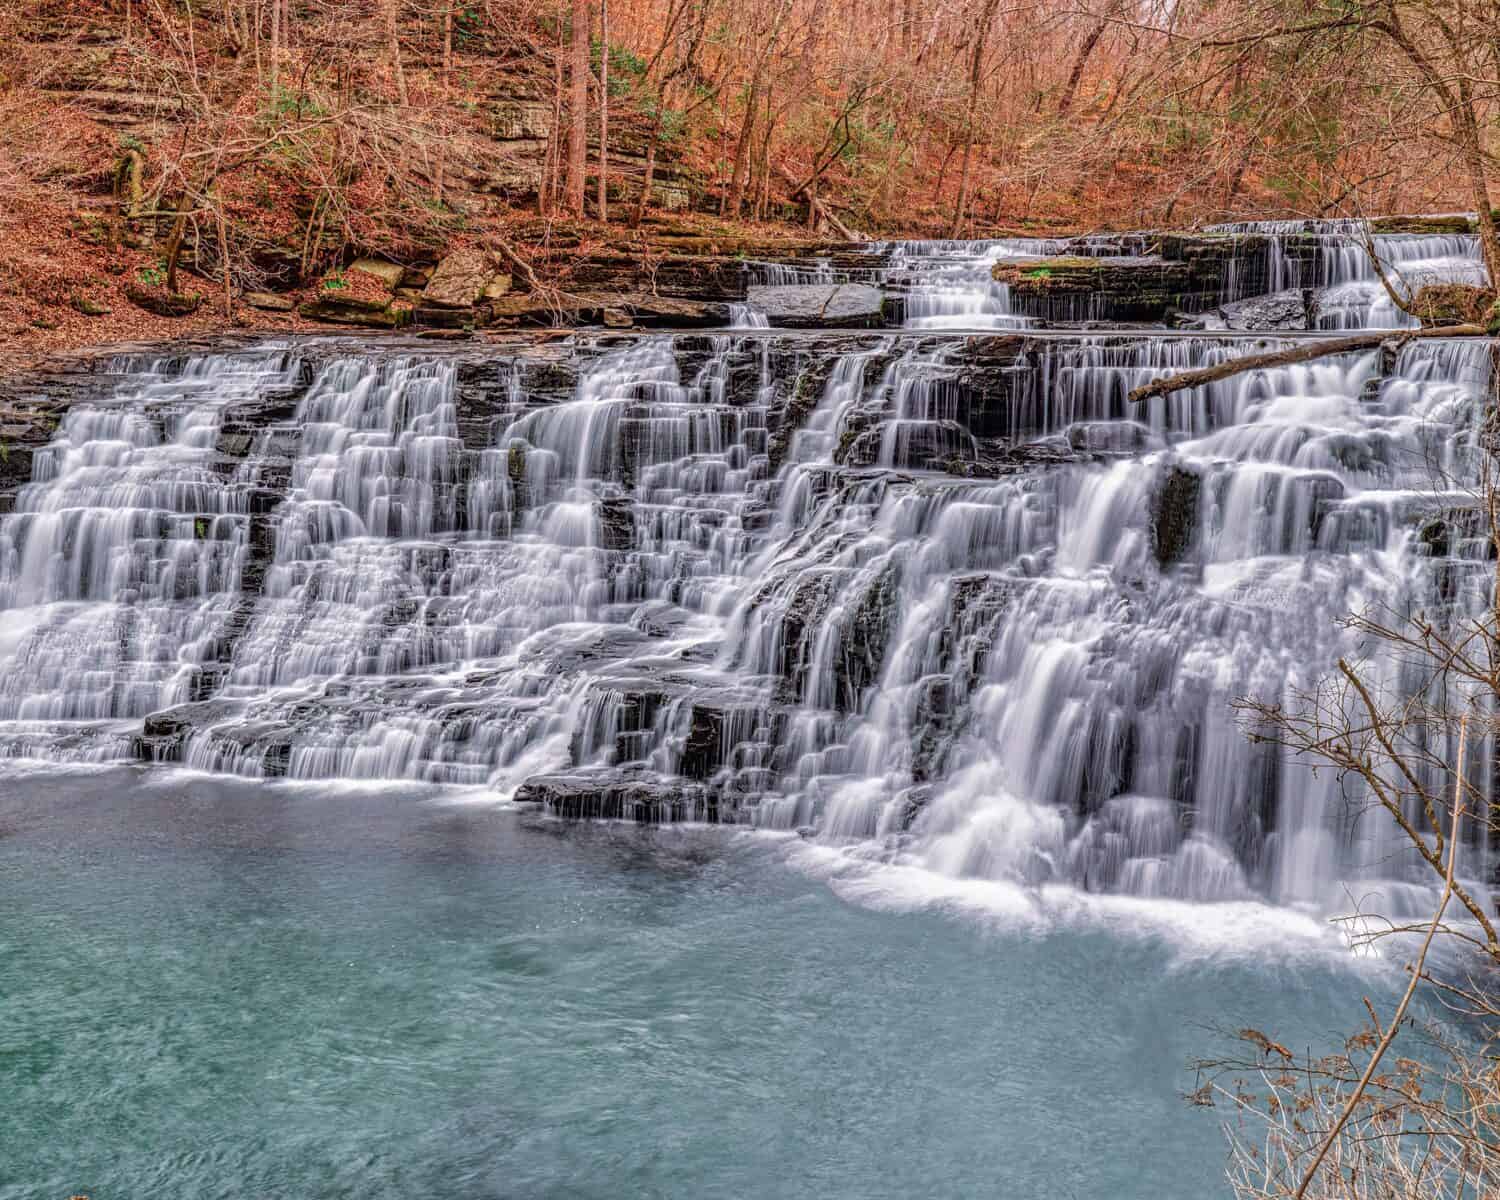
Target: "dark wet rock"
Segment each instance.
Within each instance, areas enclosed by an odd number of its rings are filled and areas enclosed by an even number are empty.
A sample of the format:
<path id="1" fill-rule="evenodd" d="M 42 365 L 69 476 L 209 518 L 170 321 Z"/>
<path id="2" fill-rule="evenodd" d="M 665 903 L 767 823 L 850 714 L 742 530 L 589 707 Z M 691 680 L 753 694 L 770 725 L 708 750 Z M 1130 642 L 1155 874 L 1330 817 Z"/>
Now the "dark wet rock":
<path id="1" fill-rule="evenodd" d="M 698 780 L 710 780 L 724 759 L 728 748 L 725 744 L 725 714 L 723 709 L 704 704 L 694 703 L 691 709 L 688 735 L 685 741 L 679 767 L 683 777 Z"/>
<path id="2" fill-rule="evenodd" d="M 581 772 L 533 777 L 520 787 L 514 796 L 515 802 L 539 804 L 554 815 L 571 819 L 606 819 L 658 823 L 692 820 L 714 822 L 720 819 L 719 801 L 700 784 L 664 779 L 648 772 L 601 771 Z"/>
<path id="3" fill-rule="evenodd" d="M 1297 331 L 1317 328 L 1317 297 L 1314 288 L 1288 290 L 1254 297 L 1221 306 L 1215 311 L 1226 329 L 1237 331 Z"/>
<path id="4" fill-rule="evenodd" d="M 884 296 L 881 289 L 865 284 L 846 283 L 796 285 L 750 286 L 747 291 L 747 304 L 765 314 L 772 325 L 790 328 L 814 328 L 824 326 L 875 327 L 884 324 Z"/>
<path id="5" fill-rule="evenodd" d="M 900 808 L 896 826 L 903 832 L 909 831 L 916 820 L 933 799 L 934 789 L 931 785 L 919 784 L 903 790 L 897 797 Z"/>
<path id="6" fill-rule="evenodd" d="M 949 474 L 963 478 L 995 479 L 1026 470 L 1087 459 L 1088 454 L 1075 447 L 1062 434 L 1018 444 L 1002 439 L 991 439 L 976 443 L 973 455 L 954 458 L 938 465 Z"/>
<path id="7" fill-rule="evenodd" d="M 899 569 L 893 560 L 876 575 L 847 619 L 839 643 L 841 652 L 833 662 L 835 707 L 844 712 L 859 712 L 864 691 L 879 680 L 899 614 Z"/>
<path id="8" fill-rule="evenodd" d="M 974 441 L 964 424 L 954 420 L 905 421 L 887 420 L 876 426 L 854 433 L 841 448 L 838 461 L 850 467 L 874 467 L 889 456 L 889 465 L 899 469 L 948 469 L 957 464 L 973 461 L 978 457 Z"/>
<path id="9" fill-rule="evenodd" d="M 1195 307 L 1195 284 L 1188 264 L 1156 256 L 1115 258 L 1066 256 L 1062 257 L 1003 260 L 992 269 L 995 279 L 1009 286 L 1014 310 L 1058 325 L 1100 321 L 1163 321 L 1169 309 Z"/>
<path id="10" fill-rule="evenodd" d="M 635 549 L 635 519 L 633 502 L 630 498 L 620 497 L 600 500 L 598 504 L 600 527 L 600 545 L 603 549 L 615 551 L 629 551 Z"/>
<path id="11" fill-rule="evenodd" d="M 1146 426 L 1137 422 L 1117 421 L 1087 421 L 1073 424 L 1066 431 L 1067 444 L 1074 450 L 1086 454 L 1140 454 L 1161 443 L 1161 438 Z"/>
<path id="12" fill-rule="evenodd" d="M 1030 397 L 1036 386 L 1034 366 L 1030 350 L 1034 342 L 1020 334 L 969 337 L 952 357 L 956 370 L 955 384 L 958 391 L 958 412 L 975 439 L 1011 438 L 1035 431 L 1027 428 L 1025 414 L 1033 409 Z"/>
<path id="13" fill-rule="evenodd" d="M 136 757 L 150 762 L 165 763 L 181 763 L 189 739 L 195 732 L 235 718 L 244 710 L 243 702 L 220 700 L 203 700 L 161 710 L 146 717 L 140 734 L 134 739 Z"/>
<path id="14" fill-rule="evenodd" d="M 1466 574 L 1482 586 L 1493 569 L 1491 565 L 1497 557 L 1496 539 L 1486 513 L 1479 508 L 1450 507 L 1428 515 L 1418 528 L 1417 537 L 1431 558 L 1438 560 L 1432 567 L 1432 583 L 1438 603 L 1449 604 L 1458 596 L 1461 583 Z"/>
<path id="15" fill-rule="evenodd" d="M 1197 524 L 1197 513 L 1202 484 L 1201 475 L 1180 466 L 1173 466 L 1167 470 L 1153 499 L 1151 528 L 1151 545 L 1158 563 L 1164 568 L 1180 561 L 1189 551 Z"/>
<path id="16" fill-rule="evenodd" d="M 772 472 L 778 471 L 785 461 L 795 435 L 803 427 L 817 406 L 830 368 L 826 365 L 823 370 L 805 369 L 798 372 L 792 382 L 790 396 L 774 407 L 773 414 L 768 414 L 768 424 L 771 430 L 768 445 L 769 466 Z"/>

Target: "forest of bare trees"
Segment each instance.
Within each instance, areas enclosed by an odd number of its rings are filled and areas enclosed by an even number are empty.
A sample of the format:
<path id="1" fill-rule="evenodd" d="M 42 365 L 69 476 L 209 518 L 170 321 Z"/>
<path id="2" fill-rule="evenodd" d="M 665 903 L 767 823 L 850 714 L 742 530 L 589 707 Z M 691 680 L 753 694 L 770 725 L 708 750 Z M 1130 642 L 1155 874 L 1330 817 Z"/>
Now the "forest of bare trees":
<path id="1" fill-rule="evenodd" d="M 35 0 L 0 15 L 0 122 L 6 130 L 5 189 L 22 200 L 2 214 L 10 274 L 25 290 L 66 254 L 35 239 L 63 231 L 92 245 L 145 247 L 172 292 L 184 261 L 225 295 L 272 280 L 297 283 L 361 254 L 403 255 L 480 242 L 513 254 L 575 225 L 574 237 L 636 236 L 655 222 L 727 222 L 781 236 L 979 236 L 987 233 L 1197 226 L 1228 218 L 1456 209 L 1480 212 L 1486 257 L 1495 259 L 1489 190 L 1500 57 L 1500 7 L 1490 0 L 1353 4 L 1083 0 L 1065 5 L 972 0 L 756 0 L 748 5 L 719 0 L 381 0 L 375 8 L 348 0 Z"/>
<path id="2" fill-rule="evenodd" d="M 8 169 L 58 173 L 58 143 L 45 137 L 52 108 L 137 131 L 157 198 L 195 192 L 200 207 L 214 179 L 253 163 L 273 169 L 288 140 L 310 155 L 294 182 L 336 210 L 368 174 L 377 176 L 382 207 L 489 193 L 514 206 L 635 221 L 664 196 L 652 193 L 668 160 L 685 185 L 668 200 L 730 217 L 793 218 L 825 205 L 862 230 L 919 229 L 956 234 L 1014 225 L 1146 225 L 1272 213 L 1317 215 L 1475 203 L 1490 166 L 1489 126 L 1499 68 L 1494 3 L 1461 1 L 1338 5 L 1271 2 L 1003 4 L 998 0 L 755 0 L 636 0 L 449 4 L 380 0 L 378 20 L 348 0 L 124 0 L 66 5 L 41 1 L 7 11 L 5 119 L 23 145 Z M 493 171 L 491 138 L 522 106 L 529 159 L 520 170 Z M 101 112 L 93 103 L 106 79 L 128 111 Z M 352 214 L 325 217 L 357 232 Z"/>

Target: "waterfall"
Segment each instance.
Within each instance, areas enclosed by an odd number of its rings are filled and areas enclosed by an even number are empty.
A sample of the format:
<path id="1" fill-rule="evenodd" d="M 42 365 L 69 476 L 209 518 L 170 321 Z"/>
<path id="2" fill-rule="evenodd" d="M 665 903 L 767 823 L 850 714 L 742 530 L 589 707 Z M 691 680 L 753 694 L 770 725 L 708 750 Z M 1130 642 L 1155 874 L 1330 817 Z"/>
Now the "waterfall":
<path id="1" fill-rule="evenodd" d="M 902 296 L 905 327 L 916 329 L 992 329 L 1022 327 L 1035 323 L 1012 311 L 1008 286 L 993 280 L 992 267 L 1000 259 L 1061 253 L 1068 243 L 1059 239 L 1012 238 L 985 240 L 905 241 L 872 244 L 869 252 L 885 258 L 882 282 Z"/>
<path id="2" fill-rule="evenodd" d="M 1268 290 L 1274 292 L 1305 287 L 1319 290 L 1317 327 L 1332 330 L 1415 328 L 1419 322 L 1394 304 L 1380 280 L 1382 270 L 1394 286 L 1413 296 L 1423 285 L 1446 283 L 1486 286 L 1487 278 L 1477 236 L 1466 234 L 1404 234 L 1372 233 L 1367 222 L 1353 219 L 1318 221 L 1250 221 L 1211 226 L 1208 232 L 1261 237 L 1266 244 Z"/>
<path id="3" fill-rule="evenodd" d="M 1232 701 L 1292 702 L 1339 659 L 1368 649 L 1337 618 L 1354 609 L 1479 613 L 1490 603 L 1492 571 L 1475 514 L 1479 429 L 1492 378 L 1486 342 L 1432 342 L 1244 374 L 1132 407 L 1129 390 L 1156 377 L 1286 345 L 1275 337 L 1127 331 L 1063 335 L 1028 329 L 987 274 L 999 256 L 1057 251 L 1053 242 L 888 243 L 879 269 L 906 287 L 906 331 L 778 334 L 737 313 L 736 329 L 707 335 L 591 336 L 527 350 L 297 344 L 224 355 L 109 363 L 96 398 L 70 408 L 0 523 L 0 752 L 59 760 L 133 758 L 259 778 L 423 780 L 543 803 L 562 815 L 731 821 L 803 834 L 838 850 L 954 876 L 1136 895 L 1334 904 L 1351 881 L 1416 905 L 1421 874 L 1383 820 L 1342 804 L 1338 784 L 1243 736 Z M 1403 269 L 1449 258 L 1450 239 L 1397 240 L 1386 248 Z M 1488 880 L 1488 840 L 1466 846 L 1465 874 Z M 1470 750 L 1478 778 L 1492 768 L 1489 739 Z M 1331 248 L 1327 277 L 1363 269 Z M 1383 686 L 1411 690 L 1412 681 L 1377 661 Z"/>

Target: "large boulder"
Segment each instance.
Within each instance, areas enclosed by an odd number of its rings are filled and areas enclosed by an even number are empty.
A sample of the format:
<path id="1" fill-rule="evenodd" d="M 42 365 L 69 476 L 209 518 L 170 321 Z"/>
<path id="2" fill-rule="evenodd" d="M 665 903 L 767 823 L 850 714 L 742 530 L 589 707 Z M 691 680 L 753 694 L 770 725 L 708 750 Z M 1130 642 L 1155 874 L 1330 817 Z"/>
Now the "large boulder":
<path id="1" fill-rule="evenodd" d="M 1312 289 L 1293 289 L 1280 292 L 1257 296 L 1223 305 L 1217 311 L 1227 329 L 1238 331 L 1299 331 L 1317 328 L 1317 307 L 1316 292 Z"/>
<path id="2" fill-rule="evenodd" d="M 839 284 L 783 285 L 751 285 L 747 290 L 746 304 L 764 313 L 772 325 L 793 328 L 828 326 L 874 327 L 883 324 L 884 294 L 880 288 L 865 284 Z"/>
<path id="3" fill-rule="evenodd" d="M 483 251 L 475 249 L 460 249 L 449 253 L 437 266 L 424 289 L 422 299 L 423 307 L 458 309 L 473 307 L 485 290 L 500 273 L 492 256 Z"/>

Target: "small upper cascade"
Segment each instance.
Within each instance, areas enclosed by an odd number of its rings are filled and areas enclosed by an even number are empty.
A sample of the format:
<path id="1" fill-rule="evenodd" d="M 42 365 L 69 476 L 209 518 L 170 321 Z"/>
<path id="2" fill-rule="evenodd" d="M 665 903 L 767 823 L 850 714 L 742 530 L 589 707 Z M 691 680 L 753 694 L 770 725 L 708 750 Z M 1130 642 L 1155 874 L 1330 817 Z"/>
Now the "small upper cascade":
<path id="1" fill-rule="evenodd" d="M 1018 328 L 1034 323 L 1012 311 L 1008 287 L 993 280 L 992 267 L 1001 259 L 1060 253 L 1065 243 L 1056 239 L 1011 238 L 988 240 L 899 241 L 873 244 L 869 251 L 887 256 L 883 276 L 887 285 L 902 289 L 904 326 L 913 329 L 983 329 Z"/>
<path id="2" fill-rule="evenodd" d="M 1389 233 L 1376 231 L 1369 222 L 1355 219 L 1240 222 L 1209 227 L 1208 233 L 1264 236 L 1268 292 L 1304 288 L 1319 289 L 1317 327 L 1344 330 L 1416 327 L 1417 320 L 1393 302 L 1381 275 L 1400 293 L 1411 297 L 1424 285 L 1450 283 L 1485 286 L 1488 281 L 1476 235 L 1457 233 Z"/>

